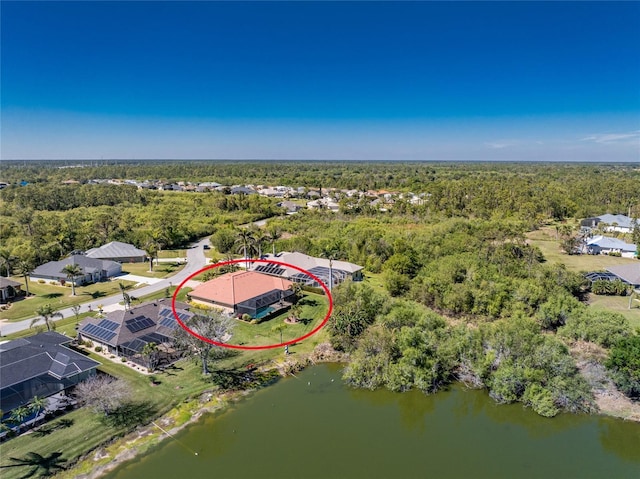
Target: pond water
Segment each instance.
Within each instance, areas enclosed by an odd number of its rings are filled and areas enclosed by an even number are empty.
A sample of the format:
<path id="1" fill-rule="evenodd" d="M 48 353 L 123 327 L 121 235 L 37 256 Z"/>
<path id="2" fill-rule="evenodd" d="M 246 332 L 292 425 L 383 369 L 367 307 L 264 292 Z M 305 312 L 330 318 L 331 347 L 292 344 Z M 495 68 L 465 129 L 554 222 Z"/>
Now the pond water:
<path id="1" fill-rule="evenodd" d="M 221 413 L 210 415 L 161 443 L 147 454 L 121 466 L 107 476 L 112 479 L 247 478 L 506 478 L 640 478 L 640 424 L 598 416 L 562 415 L 552 419 L 545 419 L 519 405 L 497 405 L 483 392 L 458 387 L 429 397 L 417 392 L 402 393 L 356 390 L 346 387 L 340 379 L 340 368 L 336 365 L 321 365 L 307 369 L 295 378 L 285 379 L 254 394 Z"/>

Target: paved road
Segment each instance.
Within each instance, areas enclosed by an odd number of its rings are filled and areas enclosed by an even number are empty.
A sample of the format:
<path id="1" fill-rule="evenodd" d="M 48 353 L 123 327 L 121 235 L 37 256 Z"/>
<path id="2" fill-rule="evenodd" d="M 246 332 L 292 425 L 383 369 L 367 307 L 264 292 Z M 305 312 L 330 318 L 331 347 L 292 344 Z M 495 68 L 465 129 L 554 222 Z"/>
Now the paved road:
<path id="1" fill-rule="evenodd" d="M 187 264 L 183 269 L 174 275 L 164 279 L 154 284 L 145 286 L 128 292 L 132 297 L 140 297 L 161 291 L 173 285 L 178 285 L 189 276 L 197 271 L 206 265 L 208 260 L 205 256 L 203 248 L 203 244 L 209 244 L 209 238 L 207 237 L 191 245 L 187 252 Z M 105 308 L 116 304 L 122 301 L 122 294 L 117 294 L 112 296 L 97 299 L 81 304 L 81 308 L 80 312 L 85 312 L 89 310 L 89 305 L 95 311 L 99 303 Z M 28 329 L 33 317 L 22 321 L 14 322 L 4 321 L 0 322 L 0 332 L 3 336 L 27 329 Z M 70 307 L 59 311 L 66 319 L 74 314 Z"/>

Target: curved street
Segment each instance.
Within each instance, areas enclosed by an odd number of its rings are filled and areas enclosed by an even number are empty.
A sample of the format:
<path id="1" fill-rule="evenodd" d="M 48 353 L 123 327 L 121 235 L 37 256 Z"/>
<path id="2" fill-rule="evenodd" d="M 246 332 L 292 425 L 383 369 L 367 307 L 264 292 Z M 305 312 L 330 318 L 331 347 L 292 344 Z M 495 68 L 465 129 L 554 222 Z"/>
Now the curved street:
<path id="1" fill-rule="evenodd" d="M 203 245 L 209 244 L 209 237 L 205 237 L 189 246 L 187 250 L 187 262 L 184 268 L 173 276 L 162 279 L 154 284 L 147 285 L 139 288 L 127 291 L 131 296 L 138 297 L 142 297 L 165 289 L 172 286 L 178 285 L 189 276 L 207 265 L 207 259 L 204 253 Z M 101 304 L 105 310 L 110 310 L 109 306 L 113 306 L 122 301 L 122 294 L 118 294 L 90 301 L 81 304 L 81 312 L 88 312 L 90 305 L 93 310 L 97 310 L 97 305 Z M 4 336 L 27 329 L 35 316 L 31 318 L 16 322 L 2 321 L 0 328 L 1 335 Z M 59 310 L 64 318 L 70 317 L 74 314 L 71 307 Z"/>

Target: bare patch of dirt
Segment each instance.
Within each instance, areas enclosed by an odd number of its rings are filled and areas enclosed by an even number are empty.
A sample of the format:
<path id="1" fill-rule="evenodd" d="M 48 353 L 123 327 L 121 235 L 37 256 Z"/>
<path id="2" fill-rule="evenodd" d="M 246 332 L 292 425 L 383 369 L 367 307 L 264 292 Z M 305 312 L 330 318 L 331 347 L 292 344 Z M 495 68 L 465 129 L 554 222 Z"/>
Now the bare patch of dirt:
<path id="1" fill-rule="evenodd" d="M 602 413 L 628 420 L 640 421 L 640 403 L 632 401 L 619 391 L 609 376 L 603 363 L 607 356 L 605 349 L 593 343 L 578 341 L 571 345 L 570 352 L 573 357 L 580 372 L 592 389 L 596 403 Z"/>

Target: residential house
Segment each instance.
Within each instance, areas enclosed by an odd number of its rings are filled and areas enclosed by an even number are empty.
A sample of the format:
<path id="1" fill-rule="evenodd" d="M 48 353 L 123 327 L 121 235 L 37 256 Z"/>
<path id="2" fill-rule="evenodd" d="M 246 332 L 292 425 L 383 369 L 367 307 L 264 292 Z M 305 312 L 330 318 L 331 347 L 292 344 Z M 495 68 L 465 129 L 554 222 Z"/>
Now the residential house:
<path id="1" fill-rule="evenodd" d="M 198 286 L 188 294 L 194 302 L 208 306 L 214 306 L 239 316 L 247 313 L 253 318 L 260 319 L 289 307 L 293 298 L 292 282 L 285 279 L 253 271 L 238 271 L 217 277 Z"/>
<path id="2" fill-rule="evenodd" d="M 290 201 L 284 201 L 277 203 L 277 206 L 281 208 L 285 208 L 287 210 L 287 214 L 291 214 L 296 213 L 301 209 L 302 209 L 302 206 L 294 202 Z"/>
<path id="3" fill-rule="evenodd" d="M 640 288 L 640 262 L 637 262 L 628 264 L 606 267 L 605 269 L 616 276 L 622 281 L 636 288 Z"/>
<path id="4" fill-rule="evenodd" d="M 359 281 L 363 280 L 363 267 L 349 262 L 315 257 L 298 252 L 282 252 L 275 255 L 267 254 L 264 259 L 285 263 L 302 269 L 309 272 L 320 279 L 326 285 L 336 286 L 346 280 Z M 294 282 L 301 283 L 308 286 L 319 287 L 318 282 L 308 275 L 294 268 L 270 263 L 254 262 L 251 267 L 253 271 L 286 278 Z M 328 278 L 332 278 L 331 284 Z"/>
<path id="5" fill-rule="evenodd" d="M 599 226 L 604 231 L 612 232 L 631 233 L 636 225 L 636 220 L 627 216 L 619 214 L 614 215 L 612 214 L 606 214 L 596 217 L 586 218 L 580 222 L 582 231 L 589 231 Z"/>
<path id="6" fill-rule="evenodd" d="M 137 248 L 133 245 L 117 241 L 113 241 L 98 248 L 91 249 L 85 252 L 85 256 L 96 259 L 109 260 L 124 263 L 128 263 L 143 262 L 147 260 L 147 253 L 143 250 Z"/>
<path id="7" fill-rule="evenodd" d="M 627 243 L 619 239 L 600 235 L 590 239 L 586 242 L 585 249 L 588 254 L 605 254 L 618 253 L 623 257 L 632 258 L 636 256 L 636 245 Z"/>
<path id="8" fill-rule="evenodd" d="M 233 194 L 239 194 L 244 195 L 257 194 L 257 192 L 250 188 L 245 186 L 235 186 L 230 189 L 230 193 Z"/>
<path id="9" fill-rule="evenodd" d="M 44 332 L 35 335 L 10 341 L 0 344 L 0 407 L 7 416 L 14 409 L 28 404 L 34 397 L 45 398 L 61 393 L 63 394 L 78 383 L 96 374 L 96 369 L 100 363 L 67 347 L 72 339 L 56 332 Z"/>
<path id="10" fill-rule="evenodd" d="M 121 310 L 110 312 L 103 318 L 87 318 L 80 322 L 78 330 L 78 338 L 82 340 L 89 340 L 112 354 L 126 358 L 140 365 L 146 366 L 146 359 L 141 355 L 146 344 L 154 343 L 159 347 L 160 363 L 170 363 L 180 355 L 172 345 L 176 330 L 180 327 L 173 314 L 170 300 L 160 299 L 145 303 L 127 310 Z M 181 302 L 175 302 L 176 312 L 183 322 L 191 318 L 194 314 L 189 311 L 189 305 Z"/>
<path id="11" fill-rule="evenodd" d="M 5 303 L 13 299 L 23 295 L 23 291 L 21 289 L 21 283 L 8 279 L 9 278 L 0 277 L 0 303 Z"/>
<path id="12" fill-rule="evenodd" d="M 31 272 L 30 277 L 34 280 L 42 279 L 47 280 L 59 281 L 63 284 L 68 281 L 72 281 L 62 271 L 65 266 L 70 264 L 74 264 L 80 267 L 82 274 L 76 277 L 74 281 L 76 285 L 82 285 L 105 280 L 118 275 L 122 273 L 122 267 L 120 263 L 113 261 L 90 258 L 84 255 L 78 254 L 74 254 L 62 260 L 49 262 L 39 266 Z"/>

